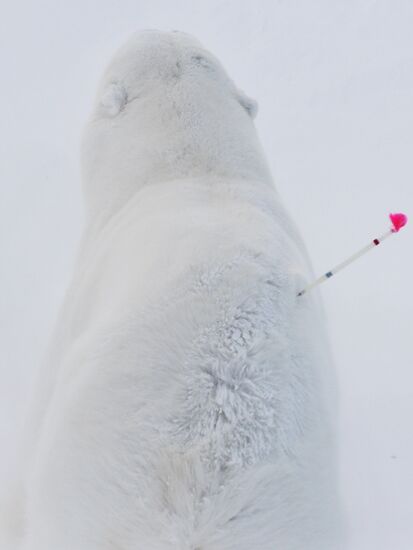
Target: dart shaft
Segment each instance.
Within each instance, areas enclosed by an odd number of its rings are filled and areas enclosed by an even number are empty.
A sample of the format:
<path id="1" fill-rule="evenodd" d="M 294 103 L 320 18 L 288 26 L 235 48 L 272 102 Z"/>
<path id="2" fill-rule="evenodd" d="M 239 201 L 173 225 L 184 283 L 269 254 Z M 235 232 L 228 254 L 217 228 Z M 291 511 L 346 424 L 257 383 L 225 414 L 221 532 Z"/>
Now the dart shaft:
<path id="1" fill-rule="evenodd" d="M 311 283 L 297 294 L 301 296 L 320 284 L 324 282 L 355 261 L 370 250 L 374 248 L 380 244 L 384 240 L 395 233 L 390 229 L 385 233 L 371 242 L 360 250 L 342 262 Z"/>

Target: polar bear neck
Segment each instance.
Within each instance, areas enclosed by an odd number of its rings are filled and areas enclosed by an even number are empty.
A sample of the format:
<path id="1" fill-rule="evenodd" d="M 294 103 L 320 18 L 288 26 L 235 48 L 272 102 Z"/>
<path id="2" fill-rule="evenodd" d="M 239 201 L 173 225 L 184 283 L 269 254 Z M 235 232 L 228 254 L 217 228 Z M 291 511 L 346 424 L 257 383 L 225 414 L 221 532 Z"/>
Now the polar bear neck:
<path id="1" fill-rule="evenodd" d="M 224 179 L 251 181 L 255 185 L 265 184 L 272 185 L 271 177 L 258 140 L 252 119 L 240 103 L 233 88 L 218 78 L 204 78 L 178 70 L 160 83 L 148 83 L 135 94 L 130 93 L 124 108 L 115 116 L 94 114 L 86 129 L 83 146 L 83 180 L 89 217 L 109 218 L 114 214 L 140 190 L 152 184 L 180 179 L 207 181 Z"/>

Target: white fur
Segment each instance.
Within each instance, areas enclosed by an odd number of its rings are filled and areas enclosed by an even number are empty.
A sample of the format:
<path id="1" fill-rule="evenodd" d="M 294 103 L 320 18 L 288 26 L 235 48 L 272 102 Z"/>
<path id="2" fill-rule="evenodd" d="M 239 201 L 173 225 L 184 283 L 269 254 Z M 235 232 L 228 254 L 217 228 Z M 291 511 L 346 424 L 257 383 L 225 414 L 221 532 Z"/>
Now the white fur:
<path id="1" fill-rule="evenodd" d="M 298 298 L 296 294 L 310 275 L 306 252 L 275 191 L 252 122 L 257 106 L 234 86 L 217 60 L 186 34 L 150 31 L 137 34 L 117 53 L 102 79 L 94 110 L 85 132 L 82 158 L 88 221 L 71 288 L 62 311 L 49 359 L 40 378 L 26 453 L 30 458 L 25 493 L 24 550 L 331 550 L 337 547 L 337 503 L 330 400 L 334 399 L 330 359 L 316 294 Z"/>

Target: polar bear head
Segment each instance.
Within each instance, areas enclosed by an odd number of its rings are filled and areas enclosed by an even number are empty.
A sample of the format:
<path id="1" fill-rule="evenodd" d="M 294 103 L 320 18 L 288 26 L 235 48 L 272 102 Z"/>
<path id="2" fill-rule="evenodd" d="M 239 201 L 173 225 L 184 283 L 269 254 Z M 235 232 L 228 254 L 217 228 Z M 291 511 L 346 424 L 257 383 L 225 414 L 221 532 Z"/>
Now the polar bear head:
<path id="1" fill-rule="evenodd" d="M 270 177 L 255 131 L 253 120 L 257 112 L 257 104 L 235 86 L 217 59 L 202 47 L 200 43 L 185 33 L 175 32 L 144 31 L 136 34 L 117 52 L 103 75 L 91 117 L 85 129 L 82 150 L 82 168 L 88 206 L 91 211 L 103 210 L 109 212 L 117 209 L 143 186 L 152 183 L 181 178 L 204 178 L 216 176 L 223 178 L 261 180 L 269 181 Z"/>

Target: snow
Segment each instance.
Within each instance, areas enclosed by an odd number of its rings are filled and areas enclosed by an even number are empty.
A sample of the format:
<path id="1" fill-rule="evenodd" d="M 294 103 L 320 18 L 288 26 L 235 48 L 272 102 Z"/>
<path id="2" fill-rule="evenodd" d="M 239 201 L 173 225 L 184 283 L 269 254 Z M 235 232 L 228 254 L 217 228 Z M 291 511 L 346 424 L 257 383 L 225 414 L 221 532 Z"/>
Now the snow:
<path id="1" fill-rule="evenodd" d="M 15 435 L 34 373 L 44 351 L 56 312 L 68 281 L 83 218 L 79 180 L 78 153 L 81 129 L 90 109 L 98 77 L 113 52 L 133 30 L 144 28 L 182 29 L 198 37 L 220 59 L 237 84 L 260 103 L 256 124 L 279 191 L 303 234 L 318 275 L 326 271 L 386 229 L 389 211 L 413 212 L 412 172 L 413 116 L 411 101 L 413 86 L 413 5 L 408 0 L 292 1 L 201 1 L 191 5 L 181 0 L 170 2 L 155 0 L 149 3 L 79 0 L 70 3 L 43 1 L 5 6 L 0 23 L 3 109 L 0 139 L 1 163 L 0 245 L 2 257 L 0 311 L 2 342 L 0 350 L 0 443 L 4 476 L 12 461 Z M 411 517 L 413 494 L 411 418 L 413 410 L 410 367 L 412 360 L 410 313 L 413 305 L 407 282 L 412 279 L 411 230 L 409 226 L 328 283 L 321 290 L 325 301 L 341 387 L 341 477 L 350 530 L 349 550 L 409 550 L 413 536 Z"/>

